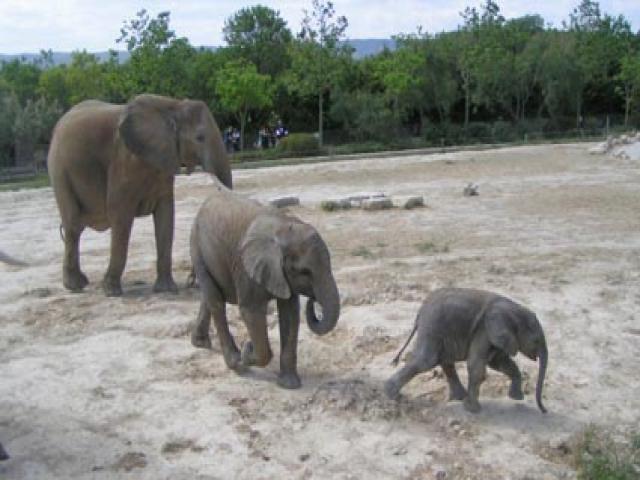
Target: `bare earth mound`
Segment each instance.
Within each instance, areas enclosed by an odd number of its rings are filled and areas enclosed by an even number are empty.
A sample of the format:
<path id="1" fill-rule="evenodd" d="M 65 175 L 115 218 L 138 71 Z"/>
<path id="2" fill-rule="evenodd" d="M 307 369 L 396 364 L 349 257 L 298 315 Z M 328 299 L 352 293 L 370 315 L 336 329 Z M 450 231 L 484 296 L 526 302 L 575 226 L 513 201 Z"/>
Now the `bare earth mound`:
<path id="1" fill-rule="evenodd" d="M 60 266 L 63 248 L 58 232 L 58 218 L 51 189 L 0 193 L 0 250 L 29 263 L 28 267 L 0 265 L 0 439 L 13 459 L 0 465 L 1 479 L 40 479 L 389 478 L 550 479 L 575 477 L 569 439 L 591 422 L 623 435 L 640 424 L 640 331 L 637 320 L 640 273 L 640 168 L 637 163 L 587 153 L 590 145 L 560 145 L 351 161 L 234 172 L 236 191 L 265 201 L 279 195 L 296 195 L 301 203 L 290 211 L 315 225 L 329 245 L 344 308 L 336 331 L 318 338 L 302 325 L 299 352 L 300 391 L 285 391 L 275 385 L 278 361 L 240 377 L 226 368 L 216 342 L 213 352 L 192 348 L 188 338 L 189 323 L 196 318 L 198 291 L 181 288 L 179 295 L 153 295 L 155 251 L 151 218 L 135 220 L 122 298 L 105 298 L 98 286 L 108 260 L 109 234 L 87 231 L 82 239 L 81 261 L 91 283 L 83 294 L 71 294 L 62 289 Z M 545 391 L 546 416 L 537 411 L 533 397 L 537 365 L 521 356 L 516 359 L 525 374 L 525 401 L 507 399 L 508 379 L 490 370 L 481 392 L 482 412 L 476 416 L 466 413 L 459 402 L 446 403 L 446 383 L 439 370 L 420 376 L 405 388 L 399 403 L 386 400 L 381 384 L 395 370 L 388 364 L 410 330 L 420 303 L 431 289 L 447 285 L 487 288 L 509 296 L 536 310 L 546 332 L 551 358 Z M 174 275 L 183 286 L 189 272 L 188 239 L 192 218 L 212 186 L 206 174 L 177 178 Z M 414 210 L 320 210 L 321 200 L 362 191 L 383 191 L 389 195 L 423 195 L 427 207 Z M 247 337 L 234 306 L 228 315 L 239 342 Z M 275 355 L 278 351 L 277 320 L 272 316 L 270 333 Z M 471 182 L 478 184 L 480 196 L 464 197 L 461 190 Z"/>

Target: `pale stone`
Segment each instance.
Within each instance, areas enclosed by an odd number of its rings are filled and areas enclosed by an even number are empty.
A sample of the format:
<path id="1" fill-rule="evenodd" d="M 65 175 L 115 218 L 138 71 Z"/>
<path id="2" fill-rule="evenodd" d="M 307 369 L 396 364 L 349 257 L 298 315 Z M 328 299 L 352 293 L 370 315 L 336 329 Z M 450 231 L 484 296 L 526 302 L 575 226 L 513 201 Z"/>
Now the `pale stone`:
<path id="1" fill-rule="evenodd" d="M 278 208 L 283 208 L 285 207 L 299 205 L 300 201 L 298 197 L 294 196 L 284 196 L 282 197 L 276 197 L 269 200 L 269 204 Z"/>
<path id="2" fill-rule="evenodd" d="M 392 199 L 394 207 L 406 209 L 411 209 L 415 208 L 424 207 L 425 203 L 424 202 L 424 198 L 421 196 L 403 196 L 399 197 L 394 197 Z"/>
<path id="3" fill-rule="evenodd" d="M 391 199 L 387 197 L 379 197 L 367 199 L 362 202 L 362 208 L 369 211 L 376 210 L 380 210 L 393 208 L 393 203 Z"/>

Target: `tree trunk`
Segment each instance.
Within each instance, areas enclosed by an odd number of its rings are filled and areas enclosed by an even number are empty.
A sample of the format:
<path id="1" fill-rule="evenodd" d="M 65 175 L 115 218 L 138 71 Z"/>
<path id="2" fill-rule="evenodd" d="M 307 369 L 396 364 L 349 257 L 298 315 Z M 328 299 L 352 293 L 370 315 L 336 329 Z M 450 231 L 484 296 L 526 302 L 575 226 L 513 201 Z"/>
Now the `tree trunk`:
<path id="1" fill-rule="evenodd" d="M 464 126 L 465 136 L 467 131 L 469 122 L 470 112 L 470 89 L 468 76 L 465 76 L 464 80 L 465 98 L 465 111 Z"/>
<path id="2" fill-rule="evenodd" d="M 318 142 L 320 147 L 324 146 L 323 145 L 323 93 L 321 88 L 319 95 L 319 109 L 318 113 L 319 117 L 318 124 Z"/>
<path id="3" fill-rule="evenodd" d="M 246 119 L 246 113 L 241 113 L 240 120 L 240 151 L 244 151 L 244 135 Z"/>
<path id="4" fill-rule="evenodd" d="M 15 167 L 23 167 L 30 166 L 34 164 L 34 153 L 35 147 L 33 143 L 28 139 L 24 138 L 17 138 L 14 143 L 15 161 Z"/>
<path id="5" fill-rule="evenodd" d="M 576 96 L 576 126 L 577 128 L 581 128 L 580 121 L 582 115 L 581 108 L 582 107 L 581 102 L 581 92 L 578 92 Z"/>
<path id="6" fill-rule="evenodd" d="M 628 125 L 628 123 L 629 116 L 631 101 L 631 97 L 630 92 L 628 88 L 625 88 L 625 110 L 624 125 L 626 129 Z"/>

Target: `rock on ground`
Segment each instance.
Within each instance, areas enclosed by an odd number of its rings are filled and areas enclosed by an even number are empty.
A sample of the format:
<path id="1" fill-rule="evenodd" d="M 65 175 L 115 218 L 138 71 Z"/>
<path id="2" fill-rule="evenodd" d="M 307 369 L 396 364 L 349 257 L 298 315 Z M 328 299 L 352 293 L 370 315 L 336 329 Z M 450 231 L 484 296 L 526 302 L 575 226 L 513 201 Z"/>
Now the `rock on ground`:
<path id="1" fill-rule="evenodd" d="M 363 210 L 368 210 L 366 211 L 389 209 L 394 207 L 393 203 L 391 199 L 387 197 L 382 197 L 378 198 L 372 198 L 363 200 L 362 205 Z"/>
<path id="2" fill-rule="evenodd" d="M 274 206 L 278 208 L 282 208 L 290 206 L 295 206 L 300 204 L 300 199 L 296 196 L 285 196 L 281 197 L 277 197 L 269 200 L 269 204 Z"/>
<path id="3" fill-rule="evenodd" d="M 393 197 L 392 199 L 394 207 L 406 209 L 411 209 L 415 208 L 424 207 L 425 203 L 424 202 L 424 198 L 421 196 L 404 196 L 400 197 Z"/>

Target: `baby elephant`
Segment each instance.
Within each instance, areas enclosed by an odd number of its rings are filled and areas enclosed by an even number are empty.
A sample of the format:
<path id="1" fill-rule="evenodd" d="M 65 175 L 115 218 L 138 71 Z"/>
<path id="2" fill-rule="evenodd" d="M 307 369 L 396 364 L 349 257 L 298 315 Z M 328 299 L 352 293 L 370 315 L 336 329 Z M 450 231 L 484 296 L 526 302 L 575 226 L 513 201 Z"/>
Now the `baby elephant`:
<path id="1" fill-rule="evenodd" d="M 299 320 L 299 295 L 307 296 L 306 317 L 308 326 L 315 333 L 321 335 L 328 333 L 335 327 L 340 311 L 339 293 L 332 272 L 328 248 L 316 230 L 310 225 L 276 210 L 242 198 L 230 191 L 221 187 L 205 201 L 197 215 L 191 233 L 191 256 L 195 273 L 201 289 L 201 303 L 196 325 L 190 340 L 195 347 L 211 348 L 209 332 L 212 315 L 226 364 L 229 368 L 240 370 L 248 366 L 266 366 L 272 358 L 267 329 L 267 305 L 272 298 L 277 301 L 281 347 L 279 385 L 285 388 L 299 388 L 300 382 L 297 372 L 297 349 Z M 225 308 L 227 303 L 238 305 L 242 319 L 248 330 L 250 338 L 239 351 L 228 327 Z M 319 303 L 322 310 L 321 319 L 315 314 L 314 302 Z"/>
<path id="2" fill-rule="evenodd" d="M 511 358 L 519 351 L 534 361 L 539 358 L 539 370 L 536 391 L 537 406 L 546 414 L 541 398 L 548 357 L 546 342 L 543 330 L 535 314 L 524 307 L 507 298 L 487 291 L 453 288 L 443 288 L 432 293 L 423 304 L 418 313 L 415 326 L 409 338 L 393 361 L 395 366 L 414 334 L 418 331 L 418 341 L 411 361 L 385 382 L 385 392 L 389 398 L 397 398 L 402 387 L 416 375 L 440 365 L 445 373 L 449 386 L 450 400 L 464 400 L 464 405 L 467 410 L 474 413 L 480 410 L 478 399 L 480 384 L 484 381 L 487 365 L 511 378 L 509 397 L 518 400 L 523 399 L 521 374 L 516 364 Z M 455 362 L 467 360 L 468 378 L 468 392 L 462 385 L 455 369 Z"/>

